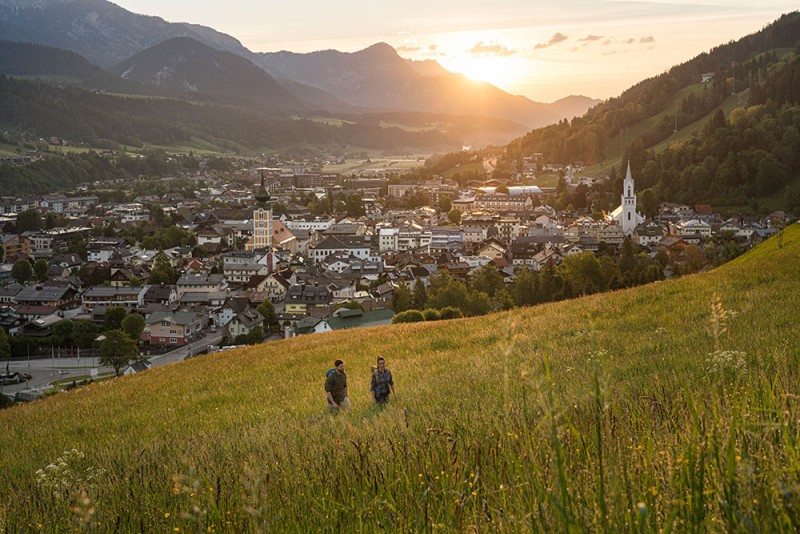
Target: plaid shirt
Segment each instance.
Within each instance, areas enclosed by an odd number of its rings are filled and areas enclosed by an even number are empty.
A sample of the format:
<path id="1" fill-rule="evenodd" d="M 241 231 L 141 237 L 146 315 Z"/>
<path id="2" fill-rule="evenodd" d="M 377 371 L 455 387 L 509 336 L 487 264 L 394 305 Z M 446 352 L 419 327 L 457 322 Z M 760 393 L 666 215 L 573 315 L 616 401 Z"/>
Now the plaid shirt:
<path id="1" fill-rule="evenodd" d="M 388 368 L 383 371 L 376 371 L 372 374 L 371 385 L 371 389 L 373 392 L 374 397 L 378 398 L 387 397 L 390 391 L 389 385 L 393 385 L 393 380 L 391 372 Z"/>

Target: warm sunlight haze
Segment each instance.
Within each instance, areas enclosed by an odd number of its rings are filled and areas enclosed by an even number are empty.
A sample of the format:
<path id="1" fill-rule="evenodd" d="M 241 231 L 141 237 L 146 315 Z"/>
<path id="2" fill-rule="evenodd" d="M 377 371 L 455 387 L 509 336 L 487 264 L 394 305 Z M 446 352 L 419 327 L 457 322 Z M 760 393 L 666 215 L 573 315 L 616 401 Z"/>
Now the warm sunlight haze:
<path id="1" fill-rule="evenodd" d="M 610 98 L 644 78 L 654 76 L 710 48 L 753 32 L 782 14 L 798 8 L 795 0 L 773 0 L 755 3 L 736 0 L 721 0 L 711 3 L 688 2 L 567 0 L 553 4 L 507 0 L 481 5 L 468 5 L 450 0 L 434 3 L 415 0 L 395 5 L 379 5 L 358 0 L 331 3 L 305 0 L 281 5 L 249 3 L 242 0 L 228 1 L 222 13 L 217 2 L 134 0 L 120 0 L 119 5 L 137 13 L 209 26 L 234 36 L 252 50 L 262 52 L 286 50 L 302 53 L 328 49 L 353 52 L 382 41 L 394 46 L 402 57 L 419 60 L 434 59 L 450 71 L 460 72 L 473 79 L 487 81 L 507 91 L 547 103 L 571 94 L 584 94 L 596 98 Z"/>

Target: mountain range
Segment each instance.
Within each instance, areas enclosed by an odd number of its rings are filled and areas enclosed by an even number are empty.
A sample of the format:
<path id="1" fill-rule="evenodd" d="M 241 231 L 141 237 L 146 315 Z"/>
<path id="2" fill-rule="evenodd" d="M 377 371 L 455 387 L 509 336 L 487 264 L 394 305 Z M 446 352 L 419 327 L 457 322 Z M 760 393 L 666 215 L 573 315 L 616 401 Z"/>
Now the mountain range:
<path id="1" fill-rule="evenodd" d="M 331 50 L 302 54 L 290 52 L 258 53 L 251 51 L 235 38 L 207 27 L 184 23 L 171 23 L 157 17 L 137 15 L 105 0 L 0 0 L 0 34 L 5 40 L 45 45 L 76 52 L 94 64 L 136 82 L 157 86 L 169 94 L 184 93 L 241 100 L 289 110 L 433 112 L 437 113 L 478 115 L 516 121 L 530 128 L 581 115 L 599 101 L 580 96 L 572 96 L 547 104 L 512 95 L 488 83 L 473 81 L 459 74 L 451 73 L 434 61 L 416 62 L 401 58 L 390 45 L 379 43 L 357 52 L 347 53 Z"/>

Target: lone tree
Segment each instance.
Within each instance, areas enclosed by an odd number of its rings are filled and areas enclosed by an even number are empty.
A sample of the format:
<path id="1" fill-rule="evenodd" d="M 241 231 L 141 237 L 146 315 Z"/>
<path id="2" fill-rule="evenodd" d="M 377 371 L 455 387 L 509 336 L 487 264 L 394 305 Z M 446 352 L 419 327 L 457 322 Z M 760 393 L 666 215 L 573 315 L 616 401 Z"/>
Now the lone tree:
<path id="1" fill-rule="evenodd" d="M 137 358 L 138 352 L 136 342 L 129 337 L 121 330 L 112 330 L 105 333 L 105 338 L 100 344 L 98 349 L 99 361 L 101 365 L 114 368 L 116 376 L 119 376 L 121 369 Z"/>
<path id="2" fill-rule="evenodd" d="M 266 300 L 255 309 L 264 317 L 264 323 L 268 333 L 274 330 L 277 330 L 278 324 L 277 316 L 272 301 Z"/>
<path id="3" fill-rule="evenodd" d="M 145 319 L 139 313 L 131 313 L 124 318 L 121 323 L 121 329 L 128 337 L 135 341 L 139 340 L 145 327 Z"/>
<path id="4" fill-rule="evenodd" d="M 38 282 L 42 282 L 46 281 L 48 277 L 48 273 L 50 266 L 46 260 L 42 259 L 37 259 L 33 266 L 33 271 Z"/>
<path id="5" fill-rule="evenodd" d="M 115 330 L 120 329 L 123 321 L 127 315 L 127 312 L 124 307 L 118 306 L 106 308 L 104 315 L 104 330 Z"/>
<path id="6" fill-rule="evenodd" d="M 30 263 L 24 259 L 20 259 L 13 264 L 12 271 L 12 277 L 18 282 L 23 285 L 27 282 L 32 279 L 34 273 Z"/>

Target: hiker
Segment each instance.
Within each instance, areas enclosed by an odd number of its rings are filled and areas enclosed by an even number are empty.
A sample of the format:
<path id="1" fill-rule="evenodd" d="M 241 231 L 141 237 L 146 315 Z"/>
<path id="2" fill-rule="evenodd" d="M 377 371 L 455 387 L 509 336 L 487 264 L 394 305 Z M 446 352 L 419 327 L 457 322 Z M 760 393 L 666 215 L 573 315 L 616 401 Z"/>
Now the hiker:
<path id="1" fill-rule="evenodd" d="M 351 405 L 347 395 L 347 377 L 344 368 L 344 361 L 338 358 L 334 363 L 335 368 L 327 377 L 325 384 L 325 388 L 329 409 L 333 412 L 340 408 L 349 409 Z"/>
<path id="2" fill-rule="evenodd" d="M 373 395 L 375 404 L 384 404 L 388 403 L 390 390 L 395 400 L 397 400 L 392 374 L 390 370 L 386 368 L 385 358 L 378 356 L 377 363 L 377 367 L 373 370 L 370 389 Z"/>

